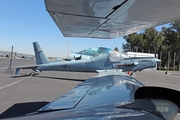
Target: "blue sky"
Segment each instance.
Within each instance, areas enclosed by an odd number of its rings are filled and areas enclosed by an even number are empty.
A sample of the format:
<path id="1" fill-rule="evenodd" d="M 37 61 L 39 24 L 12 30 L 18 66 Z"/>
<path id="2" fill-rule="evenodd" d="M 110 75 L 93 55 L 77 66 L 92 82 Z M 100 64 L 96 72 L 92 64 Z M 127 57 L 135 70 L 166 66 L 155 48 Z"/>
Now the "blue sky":
<path id="1" fill-rule="evenodd" d="M 45 8 L 44 0 L 0 0 L 0 17 L 1 15 L 0 24 L 0 50 L 10 51 L 11 50 L 11 46 L 14 46 L 14 52 L 30 54 L 34 54 L 33 48 L 32 46 L 32 42 L 37 41 L 41 46 L 47 56 L 60 57 L 66 57 L 67 53 L 68 41 L 70 42 L 70 52 L 76 52 L 82 50 L 86 48 L 95 47 L 107 47 L 113 49 L 117 46 L 120 50 L 122 46 L 122 43 L 125 43 L 125 41 L 122 37 L 114 39 L 106 40 L 99 39 L 75 38 L 65 38 L 60 31 L 48 13 Z M 159 30 L 162 27 L 158 27 Z"/>

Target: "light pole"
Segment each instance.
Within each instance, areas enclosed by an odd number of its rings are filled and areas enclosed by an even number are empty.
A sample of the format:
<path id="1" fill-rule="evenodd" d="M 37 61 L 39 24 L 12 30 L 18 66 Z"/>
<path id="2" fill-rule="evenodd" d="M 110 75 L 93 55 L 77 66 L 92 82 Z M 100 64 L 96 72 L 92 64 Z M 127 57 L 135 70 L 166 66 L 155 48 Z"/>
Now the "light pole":
<path id="1" fill-rule="evenodd" d="M 160 56 L 160 61 L 161 59 L 160 63 L 160 67 L 161 67 L 162 55 L 162 51 L 161 49 Z"/>
<path id="2" fill-rule="evenodd" d="M 68 45 L 67 52 L 67 59 L 69 56 L 69 46 L 70 42 L 68 41 L 67 40 Z"/>
<path id="3" fill-rule="evenodd" d="M 175 71 L 175 60 L 176 52 L 174 52 L 174 58 L 173 67 L 173 71 Z"/>
<path id="4" fill-rule="evenodd" d="M 170 51 L 168 51 L 168 72 L 169 70 L 169 61 L 170 55 Z"/>

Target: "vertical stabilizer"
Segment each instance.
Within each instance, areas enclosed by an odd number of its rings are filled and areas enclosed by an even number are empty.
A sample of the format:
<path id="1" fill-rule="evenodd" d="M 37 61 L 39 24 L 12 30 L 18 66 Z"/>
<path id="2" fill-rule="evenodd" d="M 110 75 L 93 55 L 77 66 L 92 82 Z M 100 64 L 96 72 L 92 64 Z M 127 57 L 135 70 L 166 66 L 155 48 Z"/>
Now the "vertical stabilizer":
<path id="1" fill-rule="evenodd" d="M 36 59 L 36 64 L 44 64 L 49 62 L 48 58 L 46 56 L 40 46 L 38 42 L 33 42 L 33 45 Z"/>

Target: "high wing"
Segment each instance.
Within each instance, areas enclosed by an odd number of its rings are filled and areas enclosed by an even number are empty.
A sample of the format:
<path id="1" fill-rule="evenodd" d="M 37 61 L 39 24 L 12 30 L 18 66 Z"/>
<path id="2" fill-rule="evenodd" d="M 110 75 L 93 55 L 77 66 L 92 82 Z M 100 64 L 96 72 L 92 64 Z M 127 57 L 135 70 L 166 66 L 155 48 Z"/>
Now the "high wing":
<path id="1" fill-rule="evenodd" d="M 46 8 L 49 13 L 65 37 L 71 37 L 94 38 L 101 38 L 108 39 L 126 35 L 158 25 L 164 24 L 165 23 L 172 22 L 180 18 L 180 4 L 180 0 L 45 0 Z"/>

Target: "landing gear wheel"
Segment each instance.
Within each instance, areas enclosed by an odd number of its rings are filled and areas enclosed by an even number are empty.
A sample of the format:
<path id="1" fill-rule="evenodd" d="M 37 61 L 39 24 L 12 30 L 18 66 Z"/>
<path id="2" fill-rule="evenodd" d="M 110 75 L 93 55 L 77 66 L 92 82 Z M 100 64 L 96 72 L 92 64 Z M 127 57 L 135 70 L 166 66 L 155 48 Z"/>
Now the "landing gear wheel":
<path id="1" fill-rule="evenodd" d="M 131 77 L 133 75 L 133 71 L 130 75 Z"/>
<path id="2" fill-rule="evenodd" d="M 33 72 L 29 74 L 29 76 L 33 76 L 34 73 Z"/>

